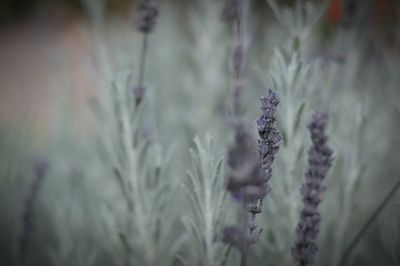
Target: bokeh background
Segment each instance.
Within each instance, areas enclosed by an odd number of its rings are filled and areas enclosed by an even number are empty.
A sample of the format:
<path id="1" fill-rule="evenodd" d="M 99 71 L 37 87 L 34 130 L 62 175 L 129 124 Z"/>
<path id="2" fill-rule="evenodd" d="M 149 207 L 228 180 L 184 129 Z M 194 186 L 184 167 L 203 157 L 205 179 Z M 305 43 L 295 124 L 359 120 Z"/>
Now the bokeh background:
<path id="1" fill-rule="evenodd" d="M 235 206 L 228 197 L 222 197 L 227 170 L 223 166 L 216 186 L 210 195 L 213 223 L 207 225 L 194 207 L 189 204 L 193 190 L 187 172 L 204 181 L 212 174 L 201 168 L 214 169 L 219 158 L 225 156 L 233 134 L 228 122 L 231 99 L 230 53 L 232 40 L 229 25 L 221 18 L 225 1 L 191 0 L 165 0 L 160 2 L 160 16 L 154 32 L 149 35 L 149 50 L 146 74 L 146 100 L 142 110 L 127 123 L 138 143 L 131 154 L 113 143 L 119 141 L 118 121 L 123 119 L 123 105 L 130 112 L 130 97 L 137 75 L 142 36 L 135 29 L 136 3 L 132 0 L 2 0 L 0 8 L 0 265 L 223 265 L 227 247 L 217 240 L 208 245 L 205 237 L 209 231 L 218 239 L 218 233 L 223 224 L 234 222 Z M 335 163 L 328 178 L 325 200 L 321 206 L 323 221 L 319 238 L 320 250 L 316 265 L 400 265 L 400 195 L 396 187 L 399 181 L 400 87 L 400 3 L 396 0 L 273 1 L 279 9 L 275 11 L 267 0 L 249 0 L 246 21 L 245 102 L 247 120 L 256 140 L 255 120 L 259 111 L 259 99 L 270 86 L 276 89 L 281 98 L 279 124 L 287 139 L 274 167 L 273 192 L 265 202 L 265 210 L 258 223 L 264 228 L 263 237 L 250 256 L 249 265 L 293 265 L 290 249 L 301 203 L 298 190 L 303 179 L 309 140 L 306 125 L 313 110 L 326 110 L 330 115 L 330 140 L 335 151 Z M 39 165 L 49 166 L 32 199 L 28 198 L 34 187 Z M 128 209 L 130 193 L 124 194 L 123 186 L 134 187 L 136 183 L 137 189 L 132 209 Z M 117 167 L 113 155 L 123 157 L 136 153 L 137 163 L 127 160 Z M 29 235 L 26 253 L 21 254 L 21 238 L 27 230 Z M 230 250 L 226 265 L 237 265 L 238 255 Z M 221 214 L 215 209 L 220 202 L 227 211 Z M 26 211 L 29 207 L 30 227 L 26 229 Z M 196 148 L 195 135 L 204 143 Z M 214 145 L 209 144 L 207 136 L 212 136 Z M 124 170 L 121 178 L 115 169 Z M 202 146 L 207 152 L 201 155 Z"/>
<path id="2" fill-rule="evenodd" d="M 53 122 L 55 114 L 62 112 L 56 103 L 57 93 L 58 88 L 65 87 L 69 92 L 68 97 L 73 97 L 74 105 L 77 109 L 85 104 L 85 94 L 90 86 L 84 68 L 91 63 L 90 53 L 91 45 L 84 28 L 89 23 L 87 6 L 78 0 L 8 0 L 2 2 L 0 6 L 1 40 L 1 79 L 2 83 L 1 114 L 2 125 L 11 121 L 34 118 L 38 120 L 33 127 L 37 130 L 46 132 L 55 126 Z M 398 22 L 398 3 L 392 0 L 342 1 L 330 1 L 329 9 L 324 13 L 322 34 L 326 34 L 337 29 L 341 25 L 347 28 L 349 24 L 361 31 L 368 32 L 368 39 L 377 54 L 389 50 L 399 49 L 396 45 Z M 121 0 L 108 0 L 107 5 L 107 18 L 117 18 L 123 21 L 127 34 L 134 35 L 129 30 L 129 24 L 134 31 L 134 19 L 135 1 Z M 254 8 L 253 12 L 258 15 L 257 19 L 267 23 L 275 22 L 268 5 L 265 1 L 253 1 Z M 168 3 L 176 7 L 182 17 L 190 15 L 186 9 L 192 4 L 187 1 L 174 0 Z M 292 5 L 294 1 L 280 1 L 288 5 Z M 330 41 L 328 37 L 324 41 Z"/>

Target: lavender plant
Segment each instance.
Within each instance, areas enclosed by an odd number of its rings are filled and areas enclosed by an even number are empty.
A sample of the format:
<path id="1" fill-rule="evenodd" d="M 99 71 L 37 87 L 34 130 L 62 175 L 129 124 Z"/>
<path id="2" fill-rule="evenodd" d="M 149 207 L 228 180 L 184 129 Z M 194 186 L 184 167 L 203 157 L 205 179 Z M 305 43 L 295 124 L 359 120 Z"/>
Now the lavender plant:
<path id="1" fill-rule="evenodd" d="M 202 144 L 199 137 L 195 137 L 194 142 L 196 146 L 196 150 L 191 150 L 191 155 L 193 162 L 193 170 L 188 173 L 190 184 L 182 184 L 193 211 L 194 217 L 185 215 L 182 220 L 186 228 L 192 235 L 195 239 L 196 243 L 192 244 L 192 249 L 193 256 L 190 260 L 191 264 L 208 265 L 220 265 L 223 257 L 219 255 L 223 252 L 222 244 L 217 239 L 218 234 L 224 215 L 223 204 L 226 193 L 224 189 L 223 174 L 222 168 L 223 162 L 222 158 L 216 160 L 213 144 L 213 140 L 210 135 L 207 135 L 205 140 Z"/>
<path id="2" fill-rule="evenodd" d="M 173 200 L 174 193 L 166 194 L 166 191 L 177 189 L 177 184 L 165 177 L 165 164 L 168 160 L 156 143 L 150 143 L 143 130 L 142 123 L 143 108 L 135 109 L 134 98 L 130 90 L 129 75 L 123 75 L 116 80 L 112 96 L 114 100 L 113 105 L 114 113 L 108 125 L 111 135 L 106 130 L 102 136 L 107 153 L 106 160 L 112 165 L 115 179 L 121 190 L 122 195 L 126 202 L 126 208 L 122 209 L 122 213 L 115 213 L 119 216 L 117 225 L 123 228 L 119 233 L 121 243 L 125 250 L 123 257 L 128 261 L 124 263 L 140 263 L 146 265 L 158 265 L 161 259 L 165 263 L 172 262 L 182 243 L 184 235 L 174 241 L 174 245 L 168 245 L 168 234 L 172 232 L 175 225 L 174 218 L 176 214 L 171 205 L 167 204 Z M 160 224 L 161 218 L 170 217 L 171 219 Z M 166 245 L 170 247 L 165 249 Z"/>
<path id="3" fill-rule="evenodd" d="M 315 104 L 308 99 L 316 92 L 318 87 L 322 85 L 323 72 L 321 70 L 321 61 L 313 59 L 309 59 L 307 51 L 308 44 L 311 40 L 305 37 L 311 34 L 317 22 L 309 18 L 323 12 L 313 6 L 309 5 L 303 6 L 295 4 L 295 10 L 285 9 L 279 6 L 274 1 L 270 1 L 273 10 L 276 14 L 281 25 L 286 31 L 285 41 L 283 46 L 275 49 L 269 63 L 269 79 L 264 82 L 277 89 L 281 96 L 282 109 L 278 114 L 279 125 L 282 130 L 283 143 L 280 157 L 277 161 L 277 174 L 280 178 L 271 180 L 271 184 L 274 188 L 274 192 L 271 196 L 270 203 L 266 205 L 266 213 L 263 217 L 266 228 L 265 247 L 264 251 L 259 251 L 259 255 L 266 250 L 270 255 L 270 264 L 290 264 L 289 258 L 290 248 L 294 240 L 290 233 L 296 226 L 296 222 L 301 203 L 297 192 L 300 185 L 300 179 L 304 154 L 304 146 L 305 132 L 301 126 L 304 122 L 304 117 L 308 110 L 308 105 Z M 301 21 L 295 28 L 291 27 L 290 21 Z M 276 215 L 282 219 L 269 219 L 267 218 Z"/>
<path id="4" fill-rule="evenodd" d="M 332 156 L 333 152 L 327 144 L 328 138 L 326 132 L 328 117 L 326 113 L 317 112 L 313 114 L 312 120 L 308 127 L 311 135 L 312 145 L 308 152 L 308 167 L 305 176 L 306 181 L 301 188 L 301 192 L 303 199 L 304 206 L 301 212 L 299 221 L 296 229 L 297 239 L 292 249 L 292 255 L 297 264 L 301 266 L 312 264 L 315 256 L 318 250 L 318 246 L 316 242 L 316 238 L 320 229 L 319 226 L 321 219 L 321 215 L 317 208 L 321 201 L 325 186 L 321 184 L 326 177 L 332 163 Z"/>
<path id="5" fill-rule="evenodd" d="M 257 214 L 261 213 L 263 199 L 271 190 L 267 182 L 272 177 L 272 170 L 271 166 L 281 141 L 281 135 L 274 124 L 276 119 L 275 116 L 276 108 L 279 102 L 275 93 L 269 89 L 268 96 L 261 98 L 262 106 L 262 113 L 257 121 L 260 138 L 258 145 L 258 152 L 259 156 L 256 155 L 254 142 L 244 126 L 239 119 L 235 127 L 235 140 L 228 153 L 228 164 L 230 168 L 230 174 L 228 179 L 227 188 L 235 199 L 243 206 L 239 212 L 239 224 L 226 226 L 223 228 L 222 238 L 224 242 L 238 249 L 241 255 L 240 265 L 246 265 L 250 245 L 258 242 L 263 228 L 257 228 L 255 219 Z M 251 215 L 246 215 L 247 211 Z"/>
<path id="6" fill-rule="evenodd" d="M 234 174 L 230 176 L 227 187 L 236 198 L 242 201 L 250 215 L 247 226 L 250 233 L 246 233 L 247 229 L 244 225 L 242 229 L 232 226 L 224 228 L 224 241 L 237 248 L 241 253 L 241 266 L 246 264 L 249 245 L 257 242 L 262 232 L 262 228 L 257 230 L 256 220 L 255 222 L 256 215 L 262 212 L 263 201 L 265 196 L 269 193 L 271 189 L 268 182 L 272 175 L 272 164 L 282 139 L 281 135 L 276 126 L 274 125 L 276 120 L 275 113 L 279 101 L 275 92 L 270 89 L 265 97 L 261 97 L 261 107 L 262 113 L 257 120 L 258 130 L 260 138 L 258 141 L 258 149 L 259 159 L 255 158 L 252 150 L 251 139 L 239 123 L 236 127 L 235 145 L 231 147 L 228 158 L 228 163 Z M 247 160 L 251 160 L 253 165 L 251 168 L 245 165 L 249 163 L 241 164 Z M 247 168 L 248 173 L 244 172 L 241 168 Z M 262 169 L 260 174 L 258 167 Z M 234 173 L 239 171 L 240 175 Z M 247 159 L 241 158 L 246 157 Z"/>
<path id="7" fill-rule="evenodd" d="M 241 261 L 240 265 L 246 265 L 249 246 L 256 243 L 261 235 L 262 229 L 257 229 L 255 218 L 257 214 L 261 213 L 264 197 L 269 193 L 271 189 L 267 183 L 272 176 L 272 163 L 279 148 L 282 138 L 280 133 L 275 125 L 276 118 L 275 115 L 277 106 L 279 101 L 275 92 L 269 90 L 267 95 L 261 98 L 261 107 L 262 113 L 257 120 L 258 131 L 260 138 L 258 142 L 258 151 L 259 157 L 255 156 L 251 137 L 239 119 L 235 125 L 235 141 L 229 150 L 228 157 L 228 165 L 230 166 L 231 172 L 228 180 L 227 189 L 232 193 L 233 197 L 240 201 L 244 212 L 248 211 L 250 215 L 248 219 L 243 213 L 239 215 L 240 226 L 228 226 L 223 229 L 223 241 L 237 248 L 241 254 Z"/>
<path id="8" fill-rule="evenodd" d="M 256 148 L 252 139 L 243 124 L 237 124 L 235 127 L 235 139 L 233 145 L 229 148 L 227 164 L 228 163 L 230 170 L 228 178 L 227 189 L 233 197 L 237 199 L 241 206 L 238 212 L 238 225 L 229 225 L 224 227 L 222 234 L 222 240 L 226 243 L 238 249 L 241 256 L 240 265 L 245 266 L 247 262 L 247 258 L 249 246 L 258 242 L 262 229 L 256 230 L 255 220 L 255 216 L 258 200 L 264 198 L 268 192 L 269 187 L 266 184 L 269 177 L 261 168 L 261 163 L 256 153 Z M 249 221 L 247 211 L 251 211 L 251 217 Z"/>
<path id="9" fill-rule="evenodd" d="M 241 210 L 239 210 L 238 225 L 225 226 L 222 235 L 222 240 L 226 243 L 238 249 L 241 257 L 240 261 L 240 265 L 246 265 L 250 245 L 257 243 L 263 229 L 258 229 L 255 220 L 256 214 L 261 213 L 262 201 L 269 192 L 270 189 L 267 183 L 271 175 L 271 165 L 276 148 L 277 142 L 272 141 L 267 137 L 271 137 L 269 128 L 274 122 L 275 103 L 267 102 L 263 101 L 263 108 L 264 114 L 260 117 L 258 121 L 260 137 L 264 140 L 259 142 L 259 150 L 263 166 L 261 169 L 261 160 L 255 155 L 255 148 L 251 138 L 242 119 L 243 111 L 243 88 L 241 75 L 243 66 L 244 56 L 244 37 L 242 21 L 243 13 L 243 1 L 230 1 L 226 11 L 227 19 L 231 21 L 233 26 L 232 70 L 234 79 L 233 88 L 233 127 L 235 134 L 235 139 L 233 145 L 229 148 L 228 157 L 228 163 L 230 170 L 230 174 L 228 178 L 227 189 L 241 204 Z M 250 218 L 248 218 L 246 212 L 250 212 Z M 266 160 L 272 160 L 268 163 Z"/>
<path id="10" fill-rule="evenodd" d="M 156 1 L 141 1 L 138 6 L 137 23 L 137 28 L 143 35 L 143 41 L 140 56 L 138 83 L 132 92 L 132 74 L 126 71 L 113 77 L 109 86 L 105 86 L 99 95 L 97 113 L 104 122 L 98 135 L 105 153 L 103 159 L 110 167 L 108 171 L 112 170 L 116 182 L 120 190 L 120 196 L 125 200 L 124 207 L 116 208 L 111 212 L 115 219 L 108 225 L 111 231 L 115 231 L 115 237 L 119 239 L 119 247 L 117 251 L 120 255 L 117 260 L 124 264 L 159 265 L 161 260 L 165 264 L 172 263 L 186 236 L 185 234 L 174 240 L 174 244 L 166 244 L 171 241 L 168 235 L 176 229 L 176 210 L 171 209 L 172 205 L 167 204 L 174 200 L 175 193 L 165 193 L 177 189 L 177 184 L 172 180 L 165 178 L 168 160 L 168 156 L 149 134 L 147 116 L 144 105 L 140 104 L 143 100 L 144 87 L 143 83 L 148 40 L 148 34 L 153 30 L 158 12 L 158 7 Z M 166 218 L 168 222 L 161 223 L 161 217 Z M 110 54 L 106 54 L 108 59 L 112 58 Z M 112 65 L 108 68 L 113 69 Z"/>
<path id="11" fill-rule="evenodd" d="M 338 198 L 339 202 L 329 201 L 322 211 L 329 215 L 334 208 L 336 213 L 340 213 L 342 219 L 338 220 L 331 218 L 323 221 L 324 226 L 331 228 L 321 233 L 326 235 L 321 238 L 326 239 L 326 243 L 321 243 L 333 257 L 327 262 L 320 262 L 335 265 L 342 264 L 341 260 L 361 228 L 357 230 L 351 229 L 355 220 L 362 224 L 368 220 L 372 212 L 366 210 L 379 205 L 376 201 L 368 203 L 358 198 L 363 194 L 363 187 L 380 175 L 377 164 L 383 163 L 379 160 L 388 149 L 390 134 L 384 139 L 377 138 L 376 132 L 372 129 L 378 127 L 382 128 L 391 123 L 385 119 L 391 116 L 387 108 L 377 103 L 382 100 L 379 93 L 375 94 L 375 87 L 385 82 L 376 76 L 377 70 L 375 65 L 367 62 L 361 63 L 366 59 L 360 49 L 354 50 L 355 37 L 351 31 L 339 36 L 332 49 L 335 52 L 346 43 L 347 50 L 343 54 L 345 61 L 341 63 L 330 62 L 327 69 L 331 81 L 328 88 L 329 96 L 334 95 L 339 99 L 347 99 L 330 106 L 330 112 L 337 114 L 332 120 L 332 144 L 338 156 L 332 171 L 334 176 L 340 179 L 340 182 L 333 182 L 328 180 L 330 189 L 327 193 L 327 197 Z M 367 152 L 362 148 L 373 139 L 380 140 L 375 142 L 374 149 Z M 357 77 L 361 73 L 366 76 L 375 75 L 375 77 L 367 80 L 360 81 Z M 342 117 L 347 117 L 347 121 L 352 124 L 352 128 L 347 127 L 340 121 Z M 382 192 L 386 193 L 390 188 L 382 188 Z M 347 138 L 352 146 L 342 140 Z M 356 66 L 362 66 L 362 70 Z"/>

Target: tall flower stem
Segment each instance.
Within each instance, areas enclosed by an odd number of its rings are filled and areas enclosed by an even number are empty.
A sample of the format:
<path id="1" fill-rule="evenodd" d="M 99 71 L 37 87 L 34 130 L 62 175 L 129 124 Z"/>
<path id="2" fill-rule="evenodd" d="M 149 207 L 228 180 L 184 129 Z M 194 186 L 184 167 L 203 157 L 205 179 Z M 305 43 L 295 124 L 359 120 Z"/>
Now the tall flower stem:
<path id="1" fill-rule="evenodd" d="M 156 23 L 156 19 L 159 13 L 158 6 L 158 0 L 139 0 L 138 7 L 137 30 L 143 34 L 141 51 L 139 61 L 139 65 L 138 82 L 134 89 L 134 93 L 136 105 L 139 105 L 143 100 L 145 92 L 144 80 L 145 76 L 146 59 L 148 47 L 148 37 L 149 33 L 153 30 Z"/>
<path id="2" fill-rule="evenodd" d="M 139 65 L 138 82 L 137 88 L 144 88 L 144 80 L 146 64 L 146 60 L 148 47 L 148 34 L 146 33 L 144 33 L 142 37 L 142 44 L 139 61 Z"/>
<path id="3" fill-rule="evenodd" d="M 221 266 L 225 266 L 229 256 L 230 252 L 232 248 L 232 245 L 229 245 L 224 255 L 224 258 L 221 264 Z"/>
<path id="4" fill-rule="evenodd" d="M 233 39 L 231 59 L 231 66 L 233 82 L 233 125 L 235 132 L 235 140 L 228 152 L 228 164 L 231 170 L 231 173 L 228 179 L 227 189 L 231 192 L 233 197 L 241 203 L 241 209 L 239 210 L 238 225 L 225 227 L 223 238 L 224 242 L 237 248 L 240 253 L 240 266 L 245 266 L 247 262 L 249 248 L 251 244 L 257 243 L 262 232 L 262 228 L 258 228 L 256 224 L 256 215 L 262 212 L 262 202 L 265 196 L 270 192 L 270 188 L 267 182 L 272 177 L 272 170 L 271 166 L 282 139 L 280 133 L 274 124 L 276 120 L 275 116 L 276 108 L 279 102 L 276 93 L 270 90 L 267 96 L 261 98 L 261 107 L 262 113 L 257 121 L 258 131 L 260 137 L 257 148 L 251 136 L 248 132 L 243 117 L 244 110 L 243 101 L 243 92 L 242 75 L 245 53 L 245 44 L 243 23 L 244 1 L 240 0 L 231 0 L 228 5 L 226 11 L 226 18 L 231 24 L 233 32 Z"/>
<path id="5" fill-rule="evenodd" d="M 225 10 L 225 19 L 229 22 L 232 29 L 232 36 L 231 67 L 233 82 L 233 105 L 232 107 L 233 111 L 233 115 L 237 118 L 243 113 L 243 109 L 242 96 L 243 92 L 242 75 L 245 51 L 244 35 L 243 24 L 243 15 L 244 5 L 243 0 L 229 0 L 227 6 Z"/>
<path id="6" fill-rule="evenodd" d="M 242 27 L 241 16 L 241 11 L 240 11 L 236 20 L 234 24 L 234 44 L 232 57 L 233 63 L 234 78 L 233 93 L 234 104 L 233 109 L 234 111 L 234 115 L 239 116 L 243 110 L 242 102 L 242 93 L 243 87 L 241 77 L 242 68 L 244 56 L 244 39 Z M 240 0 L 238 4 L 240 9 L 241 4 Z"/>
<path id="7" fill-rule="evenodd" d="M 246 266 L 247 262 L 248 247 L 244 247 L 246 248 L 241 252 L 241 257 L 240 266 Z"/>

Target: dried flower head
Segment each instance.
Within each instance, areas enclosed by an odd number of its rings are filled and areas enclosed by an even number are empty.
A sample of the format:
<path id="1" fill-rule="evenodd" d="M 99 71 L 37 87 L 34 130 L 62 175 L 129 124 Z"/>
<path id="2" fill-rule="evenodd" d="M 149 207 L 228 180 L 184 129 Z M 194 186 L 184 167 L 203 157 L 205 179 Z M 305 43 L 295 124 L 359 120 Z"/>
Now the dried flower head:
<path id="1" fill-rule="evenodd" d="M 292 249 L 292 255 L 298 265 L 303 266 L 314 262 L 314 258 L 318 250 L 318 246 L 315 241 L 319 231 L 319 225 L 321 220 L 321 216 L 317 208 L 322 199 L 322 195 L 325 189 L 322 183 L 326 176 L 332 164 L 332 151 L 327 144 L 328 138 L 325 131 L 328 123 L 328 115 L 325 113 L 317 112 L 313 114 L 312 120 L 308 127 L 311 135 L 312 145 L 308 152 L 308 168 L 305 174 L 305 182 L 301 188 L 301 193 L 304 205 L 300 215 L 300 219 L 296 229 L 297 239 Z"/>
<path id="2" fill-rule="evenodd" d="M 137 27 L 140 32 L 145 33 L 150 33 L 153 29 L 156 23 L 156 20 L 159 14 L 158 5 L 158 1 L 156 0 L 139 0 L 139 2 L 137 12 Z"/>

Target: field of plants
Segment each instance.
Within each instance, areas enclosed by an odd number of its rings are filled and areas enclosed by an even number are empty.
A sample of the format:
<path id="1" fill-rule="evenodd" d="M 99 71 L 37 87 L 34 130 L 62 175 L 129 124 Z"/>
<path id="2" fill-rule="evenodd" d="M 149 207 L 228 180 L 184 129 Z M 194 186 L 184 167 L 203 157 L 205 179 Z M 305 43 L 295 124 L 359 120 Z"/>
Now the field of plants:
<path id="1" fill-rule="evenodd" d="M 400 6 L 397 1 L 315 0 L 280 1 L 276 0 L 136 0 L 127 12 L 114 11 L 106 0 L 82 0 L 78 24 L 79 35 L 89 47 L 82 56 L 90 59 L 76 71 L 85 82 L 79 86 L 59 69 L 47 69 L 45 76 L 57 75 L 56 90 L 51 92 L 55 99 L 43 123 L 52 123 L 52 132 L 37 134 L 37 121 L 28 119 L 10 119 L 0 125 L 0 265 L 101 265 L 147 266 L 312 265 L 340 266 L 345 265 L 400 265 Z M 78 104 L 74 93 L 85 96 Z M 50 105 L 44 98 L 40 105 Z"/>

